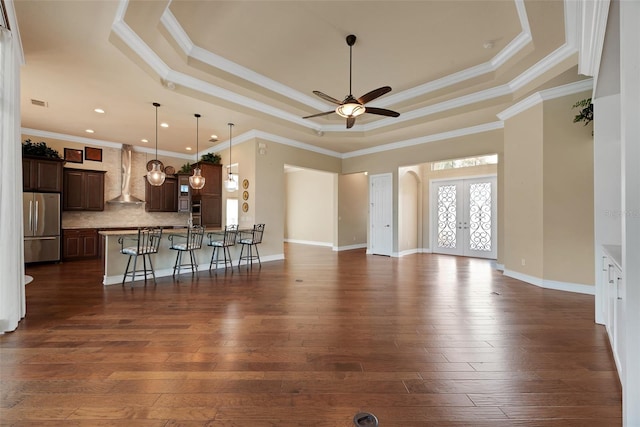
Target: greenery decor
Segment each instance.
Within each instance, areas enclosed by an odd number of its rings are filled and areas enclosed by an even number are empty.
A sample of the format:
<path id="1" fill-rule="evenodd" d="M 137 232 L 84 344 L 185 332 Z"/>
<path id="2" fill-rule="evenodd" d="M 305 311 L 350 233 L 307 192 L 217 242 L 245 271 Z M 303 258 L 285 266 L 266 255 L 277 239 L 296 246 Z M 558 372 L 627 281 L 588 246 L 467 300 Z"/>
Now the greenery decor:
<path id="1" fill-rule="evenodd" d="M 191 166 L 189 163 L 187 163 L 183 165 L 182 166 L 180 170 L 179 173 L 191 173 Z"/>
<path id="2" fill-rule="evenodd" d="M 34 143 L 30 139 L 26 139 L 22 144 L 22 155 L 27 156 L 42 157 L 52 159 L 62 159 L 62 158 L 58 151 L 47 146 L 45 142 Z"/>
<path id="3" fill-rule="evenodd" d="M 575 123 L 583 121 L 585 126 L 592 121 L 594 117 L 593 106 L 591 102 L 591 98 L 587 98 L 580 101 L 574 104 L 572 108 L 579 108 L 579 114 L 575 116 L 573 122 Z"/>
<path id="4" fill-rule="evenodd" d="M 201 156 L 201 161 L 203 162 L 216 164 L 220 164 L 221 160 L 221 156 L 217 154 L 213 153 L 207 153 Z"/>

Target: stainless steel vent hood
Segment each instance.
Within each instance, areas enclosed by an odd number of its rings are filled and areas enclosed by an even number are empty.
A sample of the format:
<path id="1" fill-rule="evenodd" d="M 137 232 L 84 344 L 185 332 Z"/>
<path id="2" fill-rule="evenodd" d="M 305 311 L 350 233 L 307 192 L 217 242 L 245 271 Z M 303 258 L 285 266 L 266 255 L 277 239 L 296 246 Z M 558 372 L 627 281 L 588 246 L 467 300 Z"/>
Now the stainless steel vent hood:
<path id="1" fill-rule="evenodd" d="M 121 152 L 121 194 L 117 197 L 106 202 L 108 203 L 125 204 L 141 204 L 146 202 L 131 195 L 130 191 L 131 187 L 131 177 L 132 155 L 133 148 L 131 145 L 123 144 Z"/>

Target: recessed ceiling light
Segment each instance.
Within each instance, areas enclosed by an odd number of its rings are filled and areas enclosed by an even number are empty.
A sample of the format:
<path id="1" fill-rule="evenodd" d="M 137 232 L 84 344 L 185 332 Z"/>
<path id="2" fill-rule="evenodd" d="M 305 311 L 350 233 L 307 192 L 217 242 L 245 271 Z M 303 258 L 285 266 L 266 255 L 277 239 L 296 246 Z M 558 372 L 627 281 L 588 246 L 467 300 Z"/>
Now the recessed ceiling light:
<path id="1" fill-rule="evenodd" d="M 164 128 L 168 128 L 169 126 L 169 124 L 167 123 L 162 122 L 160 126 Z"/>
<path id="2" fill-rule="evenodd" d="M 211 139 L 213 139 L 217 140 L 218 138 L 218 136 L 214 134 L 212 134 L 211 137 Z"/>
<path id="3" fill-rule="evenodd" d="M 92 129 L 86 129 L 86 132 L 89 133 L 94 133 L 94 130 Z"/>
<path id="4" fill-rule="evenodd" d="M 191 147 L 187 147 L 185 148 L 187 151 L 191 151 L 193 149 Z"/>
<path id="5" fill-rule="evenodd" d="M 141 142 L 146 143 L 150 142 L 146 139 L 141 139 Z"/>
<path id="6" fill-rule="evenodd" d="M 102 109 L 100 108 L 96 108 L 95 107 L 94 112 L 101 114 L 103 114 L 106 112 Z"/>

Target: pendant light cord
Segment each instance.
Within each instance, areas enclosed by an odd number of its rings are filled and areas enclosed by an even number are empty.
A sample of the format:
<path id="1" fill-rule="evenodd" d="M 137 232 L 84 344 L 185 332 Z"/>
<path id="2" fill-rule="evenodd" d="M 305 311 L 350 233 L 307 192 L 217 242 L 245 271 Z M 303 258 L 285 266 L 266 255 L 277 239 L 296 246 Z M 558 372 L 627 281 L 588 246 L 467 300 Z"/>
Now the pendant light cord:
<path id="1" fill-rule="evenodd" d="M 352 46 L 349 46 L 350 52 L 350 62 L 349 81 L 349 93 L 351 96 L 352 92 Z"/>
<path id="2" fill-rule="evenodd" d="M 232 151 L 232 127 L 235 125 L 232 123 L 228 123 L 229 127 L 229 132 L 230 136 L 229 140 L 230 144 L 230 149 L 229 156 L 230 154 L 229 165 L 229 171 L 228 175 L 231 176 L 232 174 L 231 167 L 232 163 L 232 159 L 231 155 Z"/>
<path id="3" fill-rule="evenodd" d="M 198 162 L 199 144 L 199 119 L 201 116 L 201 115 L 196 113 L 194 116 L 196 117 L 196 163 Z"/>
<path id="4" fill-rule="evenodd" d="M 156 141 L 155 154 L 155 160 L 157 160 L 158 144 L 158 107 L 160 107 L 160 103 L 154 102 L 153 104 L 155 108 L 155 137 Z"/>

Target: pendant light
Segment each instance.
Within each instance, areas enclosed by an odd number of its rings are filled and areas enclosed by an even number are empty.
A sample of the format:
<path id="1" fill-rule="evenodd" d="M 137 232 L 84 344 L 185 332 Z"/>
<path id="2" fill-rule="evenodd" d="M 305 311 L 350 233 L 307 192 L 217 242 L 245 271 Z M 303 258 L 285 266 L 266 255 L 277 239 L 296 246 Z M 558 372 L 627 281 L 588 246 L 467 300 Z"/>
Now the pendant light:
<path id="1" fill-rule="evenodd" d="M 160 169 L 160 163 L 157 158 L 158 142 L 158 107 L 160 107 L 159 103 L 154 102 L 153 105 L 155 107 L 156 127 L 156 145 L 155 160 L 153 163 L 152 170 L 148 171 L 147 175 L 147 179 L 150 185 L 155 186 L 160 186 L 165 182 L 166 174 Z"/>
<path id="2" fill-rule="evenodd" d="M 199 127 L 198 125 L 201 115 L 197 113 L 193 115 L 196 117 L 196 166 L 193 171 L 193 175 L 189 177 L 189 183 L 192 188 L 198 190 L 203 188 L 205 184 L 205 178 L 201 174 L 201 170 L 198 163 L 197 164 L 199 151 L 198 148 L 198 139 Z"/>
<path id="3" fill-rule="evenodd" d="M 229 129 L 229 142 L 230 146 L 229 151 L 229 163 L 228 176 L 227 181 L 226 179 L 224 183 L 225 189 L 229 192 L 235 192 L 238 188 L 238 184 L 237 180 L 233 175 L 231 171 L 231 167 L 232 163 L 231 159 L 232 137 L 232 127 L 235 125 L 232 123 L 228 123 Z"/>

